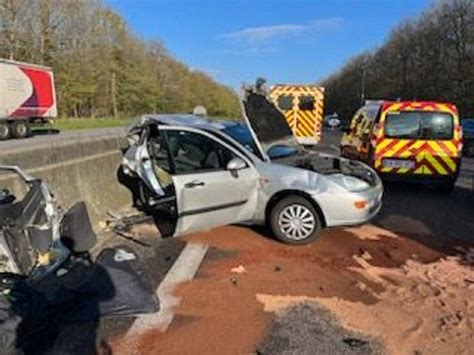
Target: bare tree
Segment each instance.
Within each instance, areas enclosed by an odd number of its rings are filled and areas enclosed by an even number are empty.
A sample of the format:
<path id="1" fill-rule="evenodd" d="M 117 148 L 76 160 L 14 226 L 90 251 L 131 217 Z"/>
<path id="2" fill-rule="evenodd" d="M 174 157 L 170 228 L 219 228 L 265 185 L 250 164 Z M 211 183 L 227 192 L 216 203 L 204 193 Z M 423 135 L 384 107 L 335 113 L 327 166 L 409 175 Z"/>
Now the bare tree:
<path id="1" fill-rule="evenodd" d="M 5 39 L 4 50 L 9 59 L 14 59 L 18 48 L 18 38 L 25 20 L 24 12 L 31 0 L 1 0 L 0 3 L 1 29 L 2 35 Z"/>

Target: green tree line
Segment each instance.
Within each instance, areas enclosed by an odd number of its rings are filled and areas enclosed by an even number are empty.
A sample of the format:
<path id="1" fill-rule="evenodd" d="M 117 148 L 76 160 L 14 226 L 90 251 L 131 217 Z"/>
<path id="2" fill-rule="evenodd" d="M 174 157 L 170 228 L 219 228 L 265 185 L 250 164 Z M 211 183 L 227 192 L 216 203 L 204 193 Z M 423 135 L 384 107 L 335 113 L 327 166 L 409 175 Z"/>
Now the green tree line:
<path id="1" fill-rule="evenodd" d="M 383 45 L 374 50 L 363 53 L 351 59 L 337 72 L 325 79 L 321 85 L 326 87 L 326 113 L 336 112 L 345 119 L 349 119 L 360 106 L 364 99 L 392 99 L 448 101 L 456 104 L 462 117 L 474 116 L 474 0 L 462 0 L 442 1 L 433 2 L 432 7 L 414 19 L 406 20 L 393 30 Z"/>
<path id="2" fill-rule="evenodd" d="M 139 38 L 129 29 L 121 16 L 98 0 L 79 1 L 73 0 L 0 0 L 0 57 L 51 66 L 54 70 L 60 116 L 76 117 L 124 116 L 155 112 L 191 112 L 196 105 L 204 105 L 211 116 L 239 117 L 239 108 L 237 96 L 231 89 L 217 83 L 203 72 L 193 70 L 170 55 L 160 41 L 146 41 Z"/>

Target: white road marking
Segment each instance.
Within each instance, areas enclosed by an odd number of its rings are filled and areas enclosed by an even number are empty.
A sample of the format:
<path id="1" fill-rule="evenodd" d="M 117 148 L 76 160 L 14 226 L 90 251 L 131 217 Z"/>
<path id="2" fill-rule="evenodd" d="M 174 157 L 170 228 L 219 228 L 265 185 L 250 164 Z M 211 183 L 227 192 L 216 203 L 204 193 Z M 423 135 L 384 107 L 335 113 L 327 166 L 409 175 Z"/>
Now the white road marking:
<path id="1" fill-rule="evenodd" d="M 160 309 L 157 313 L 141 315 L 134 322 L 126 336 L 144 332 L 151 329 L 158 329 L 162 331 L 166 330 L 171 323 L 174 317 L 173 308 L 180 303 L 180 298 L 174 295 L 174 290 L 177 284 L 191 280 L 195 275 L 208 249 L 206 245 L 190 242 L 185 247 L 157 289 L 156 294 L 160 302 Z"/>

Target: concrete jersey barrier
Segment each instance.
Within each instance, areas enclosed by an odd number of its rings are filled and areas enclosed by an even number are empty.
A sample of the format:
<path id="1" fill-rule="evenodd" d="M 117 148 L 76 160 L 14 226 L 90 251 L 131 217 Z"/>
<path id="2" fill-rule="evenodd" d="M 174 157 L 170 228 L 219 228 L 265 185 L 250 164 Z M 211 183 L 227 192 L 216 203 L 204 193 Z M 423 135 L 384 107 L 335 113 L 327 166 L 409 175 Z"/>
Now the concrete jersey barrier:
<path id="1" fill-rule="evenodd" d="M 37 142 L 31 142 L 36 139 L 16 141 L 3 147 L 0 143 L 0 164 L 7 165 L 17 165 L 33 176 L 44 179 L 48 184 L 62 206 L 66 208 L 81 200 L 86 202 L 92 220 L 95 224 L 106 217 L 107 211 L 111 210 L 116 211 L 131 206 L 132 200 L 130 192 L 118 182 L 117 173 L 121 160 L 122 155 L 120 149 L 124 144 L 124 129 L 102 129 L 90 131 L 60 134 L 56 136 L 50 136 L 38 137 Z M 0 187 L 9 189 L 20 198 L 23 194 L 21 182 L 13 175 L 0 175 Z"/>

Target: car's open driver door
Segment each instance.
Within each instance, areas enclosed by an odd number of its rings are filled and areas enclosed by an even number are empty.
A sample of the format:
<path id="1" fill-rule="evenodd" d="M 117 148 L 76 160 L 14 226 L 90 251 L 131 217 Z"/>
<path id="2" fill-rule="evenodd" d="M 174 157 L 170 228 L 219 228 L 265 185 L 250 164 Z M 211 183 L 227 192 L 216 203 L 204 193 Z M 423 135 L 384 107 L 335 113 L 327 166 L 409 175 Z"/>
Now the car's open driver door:
<path id="1" fill-rule="evenodd" d="M 249 160 L 230 147 L 211 136 L 196 130 L 164 128 L 166 135 L 175 171 L 172 177 L 176 193 L 178 217 L 175 233 L 177 235 L 210 228 L 216 226 L 237 223 L 253 219 L 257 203 L 257 194 L 258 174 Z"/>

